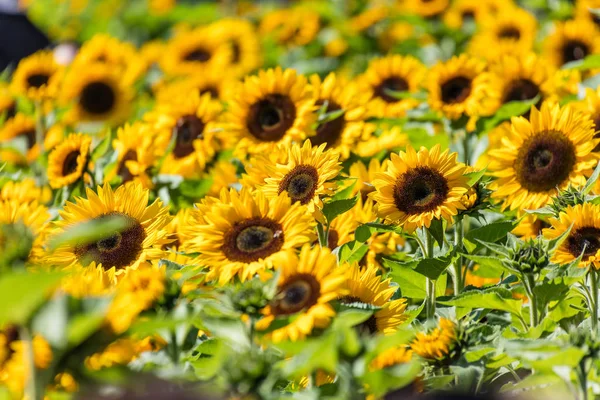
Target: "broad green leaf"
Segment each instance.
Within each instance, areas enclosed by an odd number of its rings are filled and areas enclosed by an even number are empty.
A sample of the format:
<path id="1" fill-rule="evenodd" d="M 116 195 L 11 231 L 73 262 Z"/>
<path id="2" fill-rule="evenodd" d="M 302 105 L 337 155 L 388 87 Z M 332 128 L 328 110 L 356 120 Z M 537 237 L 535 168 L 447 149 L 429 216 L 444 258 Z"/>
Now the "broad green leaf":
<path id="1" fill-rule="evenodd" d="M 427 277 L 432 280 L 437 280 L 438 278 L 446 269 L 452 262 L 455 257 L 452 253 L 446 256 L 435 258 L 425 258 L 420 260 L 416 266 L 414 270 L 418 273 Z"/>
<path id="2" fill-rule="evenodd" d="M 349 181 L 353 182 L 346 187 L 338 191 L 332 198 L 332 200 L 339 200 L 348 199 L 351 195 L 353 190 L 356 185 L 358 179 L 353 177 L 346 179 L 346 182 Z"/>
<path id="3" fill-rule="evenodd" d="M 190 364 L 193 366 L 195 374 L 201 379 L 209 379 L 213 377 L 219 372 L 227 358 L 227 348 L 221 340 L 215 338 L 213 339 L 209 339 L 203 342 L 194 349 L 195 356 L 189 360 Z"/>
<path id="4" fill-rule="evenodd" d="M 96 161 L 106 154 L 111 147 L 114 135 L 111 129 L 104 139 L 96 146 L 92 152 L 91 157 L 91 161 Z"/>
<path id="5" fill-rule="evenodd" d="M 196 180 L 183 180 L 179 186 L 179 190 L 182 195 L 189 198 L 194 199 L 199 199 L 205 196 L 208 192 L 212 186 L 214 181 L 212 177 L 211 178 Z"/>
<path id="6" fill-rule="evenodd" d="M 373 310 L 365 309 L 351 308 L 353 309 L 347 308 L 338 313 L 335 318 L 332 325 L 332 329 L 337 329 L 346 327 L 350 327 L 358 325 L 364 322 L 370 318 L 373 313 Z"/>
<path id="7" fill-rule="evenodd" d="M 340 263 L 347 262 L 351 263 L 360 261 L 368 251 L 368 246 L 360 242 L 355 240 L 347 243 L 341 246 L 338 254 L 338 258 Z"/>
<path id="8" fill-rule="evenodd" d="M 466 177 L 468 177 L 468 185 L 471 186 L 475 185 L 486 173 L 488 169 L 484 168 L 483 169 L 465 174 Z"/>
<path id="9" fill-rule="evenodd" d="M 358 196 L 348 199 L 338 200 L 332 201 L 324 204 L 323 209 L 323 213 L 325 217 L 329 222 L 333 221 L 337 216 L 346 212 L 354 207 L 358 200 Z"/>
<path id="10" fill-rule="evenodd" d="M 284 363 L 282 369 L 285 375 L 296 379 L 308 375 L 317 370 L 323 370 L 331 372 L 335 371 L 338 364 L 338 355 L 336 339 L 337 335 L 330 333 L 314 339 L 305 341 L 303 350 Z"/>
<path id="11" fill-rule="evenodd" d="M 520 101 L 513 101 L 503 104 L 492 117 L 483 118 L 477 123 L 479 134 L 487 132 L 497 126 L 501 123 L 509 120 L 513 117 L 522 115 L 531 109 L 531 106 L 536 104 L 539 100 L 539 95 L 530 100 Z"/>
<path id="12" fill-rule="evenodd" d="M 566 63 L 560 69 L 567 70 L 573 69 L 580 70 L 587 70 L 591 69 L 600 68 L 600 54 L 591 54 L 586 57 L 582 60 L 578 60 Z"/>
<path id="13" fill-rule="evenodd" d="M 443 220 L 439 219 L 434 219 L 428 229 L 429 232 L 436 241 L 440 247 L 440 248 L 443 246 L 445 233 L 444 222 Z"/>
<path id="14" fill-rule="evenodd" d="M 509 291 L 496 288 L 492 288 L 484 290 L 474 290 L 461 293 L 460 295 L 449 300 L 439 301 L 441 304 L 472 309 L 477 309 L 479 308 L 504 311 L 519 315 L 522 307 L 522 301 L 509 298 L 511 295 Z"/>
<path id="15" fill-rule="evenodd" d="M 581 190 L 581 192 L 585 195 L 587 195 L 593 188 L 595 184 L 600 176 L 600 163 L 599 163 L 592 174 L 588 179 L 585 185 Z M 598 55 L 599 59 L 600 61 L 600 55 Z"/>
<path id="16" fill-rule="evenodd" d="M 100 328 L 104 322 L 104 313 L 96 313 L 92 314 L 81 314 L 70 320 L 67 331 L 67 340 L 69 347 L 73 348 L 77 346 L 88 338 Z"/>
<path id="17" fill-rule="evenodd" d="M 400 286 L 402 297 L 420 300 L 426 298 L 426 277 L 407 266 L 390 260 L 384 259 L 384 265 L 391 269 L 389 277 Z M 445 294 L 447 275 L 443 274 L 436 280 L 436 296 L 440 296 Z"/>
<path id="18" fill-rule="evenodd" d="M 499 258 L 495 257 L 474 255 L 467 254 L 463 254 L 463 256 L 470 260 L 475 262 L 479 267 L 473 274 L 481 277 L 488 278 L 495 278 L 500 276 L 505 269 L 502 263 Z"/>
<path id="19" fill-rule="evenodd" d="M 475 229 L 468 232 L 467 233 L 464 238 L 464 245 L 471 254 L 476 249 L 477 245 L 476 246 L 477 241 L 493 243 L 503 238 L 515 227 L 515 223 L 512 221 L 499 221 Z"/>
<path id="20" fill-rule="evenodd" d="M 38 272 L 34 273 L 7 273 L 0 276 L 0 303 L 2 306 L 0 309 L 0 325 L 10 324 L 21 325 L 26 324 L 36 310 L 40 306 L 51 296 L 53 291 L 65 275 L 63 272 Z"/>
<path id="21" fill-rule="evenodd" d="M 511 382 L 504 385 L 500 390 L 503 393 L 514 391 L 518 393 L 522 393 L 524 389 L 531 391 L 538 389 L 547 388 L 562 384 L 562 381 L 560 377 L 554 374 L 545 373 L 541 372 L 535 372 L 537 373 L 528 376 L 518 382 Z"/>
<path id="22" fill-rule="evenodd" d="M 364 224 L 359 226 L 358 226 L 355 231 L 355 239 L 358 241 L 363 243 L 370 239 L 373 233 L 373 228 L 370 228 L 368 225 Z"/>
<path id="23" fill-rule="evenodd" d="M 369 392 L 378 398 L 382 397 L 387 393 L 391 391 L 400 389 L 409 385 L 417 378 L 422 369 L 420 363 L 415 361 L 403 364 L 398 364 L 394 366 L 374 371 L 368 371 L 361 380 L 365 384 L 369 386 Z"/>
<path id="24" fill-rule="evenodd" d="M 487 355 L 496 351 L 497 348 L 484 345 L 480 345 L 466 351 L 464 356 L 467 361 L 471 363 L 479 360 Z"/>

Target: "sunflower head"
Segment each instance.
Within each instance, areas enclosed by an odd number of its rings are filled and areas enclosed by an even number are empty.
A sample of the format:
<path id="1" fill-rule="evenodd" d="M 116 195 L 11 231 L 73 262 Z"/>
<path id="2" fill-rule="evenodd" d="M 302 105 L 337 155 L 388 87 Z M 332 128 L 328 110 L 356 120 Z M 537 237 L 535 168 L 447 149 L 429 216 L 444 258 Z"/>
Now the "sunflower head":
<path id="1" fill-rule="evenodd" d="M 311 333 L 314 328 L 326 328 L 335 312 L 330 302 L 345 294 L 344 283 L 346 279 L 346 268 L 337 265 L 337 258 L 326 248 L 315 247 L 311 249 L 311 245 L 304 245 L 301 250 L 299 255 L 290 252 L 287 263 L 275 266 L 280 272 L 276 295 L 268 306 L 262 311 L 264 318 L 257 323 L 257 329 L 265 331 L 276 319 L 297 316 L 288 320 L 286 325 L 267 334 L 273 341 L 278 342 L 288 339 L 294 341 L 302 339 Z"/>
<path id="2" fill-rule="evenodd" d="M 297 7 L 293 8 L 276 10 L 268 13 L 262 18 L 259 30 L 261 34 L 273 36 L 279 43 L 288 46 L 305 45 L 311 42 L 316 36 L 320 28 L 320 18 L 318 13 L 305 7 Z"/>
<path id="3" fill-rule="evenodd" d="M 572 20 L 556 23 L 554 32 L 545 39 L 544 48 L 545 55 L 554 66 L 559 67 L 567 63 L 584 59 L 588 55 L 599 53 L 600 49 L 599 29 L 594 23 L 589 20 L 584 19 L 582 20 Z"/>
<path id="4" fill-rule="evenodd" d="M 417 334 L 410 346 L 413 352 L 419 356 L 431 362 L 440 362 L 448 359 L 448 358 L 455 349 L 457 342 L 457 327 L 455 323 L 445 318 L 441 318 L 437 327 L 427 332 L 421 332 Z"/>
<path id="5" fill-rule="evenodd" d="M 82 178 L 87 167 L 90 155 L 91 137 L 84 134 L 70 134 L 65 141 L 53 149 L 50 153 L 48 159 L 48 179 L 51 187 L 55 189 L 72 184 Z"/>
<path id="6" fill-rule="evenodd" d="M 56 97 L 63 73 L 63 68 L 57 64 L 51 51 L 41 51 L 29 56 L 20 61 L 12 77 L 11 89 L 16 93 L 24 95 L 34 100 L 42 100 Z"/>
<path id="7" fill-rule="evenodd" d="M 417 152 L 409 145 L 406 153 L 393 154 L 385 172 L 378 173 L 373 183 L 376 191 L 372 196 L 378 204 L 378 212 L 379 216 L 399 225 L 410 232 L 419 227 L 429 227 L 434 219 L 445 219 L 451 223 L 454 215 L 464 208 L 460 200 L 469 188 L 464 174 L 466 166 L 456 161 L 457 153 L 450 154 L 448 150 L 440 153 L 440 147 L 437 145 L 430 151 L 423 147 Z"/>
<path id="8" fill-rule="evenodd" d="M 230 47 L 230 56 L 228 70 L 235 76 L 243 76 L 259 67 L 262 63 L 261 45 L 256 31 L 252 23 L 246 20 L 239 18 L 225 18 L 213 23 L 209 28 L 214 36 Z"/>
<path id="9" fill-rule="evenodd" d="M 369 365 L 369 370 L 378 370 L 400 364 L 405 364 L 410 362 L 413 358 L 413 352 L 410 347 L 405 345 L 388 349 L 379 354 L 373 359 Z"/>
<path id="10" fill-rule="evenodd" d="M 289 143 L 294 140 L 301 140 L 308 134 L 312 133 L 310 127 L 316 117 L 313 112 L 314 100 L 311 98 L 306 78 L 289 69 L 276 68 L 265 71 L 259 71 L 258 75 L 247 77 L 238 89 L 237 95 L 233 100 L 228 111 L 227 118 L 229 122 L 228 129 L 238 141 L 238 151 L 257 153 L 264 151 L 273 143 Z"/>
<path id="11" fill-rule="evenodd" d="M 157 139 L 152 127 L 147 124 L 137 122 L 131 125 L 127 124 L 117 130 L 117 138 L 113 141 L 112 145 L 117 153 L 117 163 L 112 173 L 107 175 L 107 179 L 110 180 L 117 175 L 121 178 L 122 183 L 133 181 L 139 182 L 146 188 L 152 187 L 152 183 L 150 175 L 150 170 L 159 159 L 159 152 L 163 149 L 159 149 L 157 144 L 161 142 Z"/>
<path id="12" fill-rule="evenodd" d="M 536 209 L 548 204 L 552 196 L 557 193 L 557 188 L 565 188 L 570 184 L 576 187 L 585 184 L 585 177 L 596 163 L 596 158 L 591 153 L 598 141 L 594 137 L 593 121 L 586 115 L 578 112 L 569 106 L 562 107 L 545 102 L 539 110 L 532 106 L 530 120 L 522 117 L 513 118 L 510 130 L 506 128 L 501 147 L 490 152 L 491 161 L 489 168 L 498 179 L 490 184 L 490 189 L 494 191 L 491 197 L 504 200 L 503 207 L 514 209 Z"/>
<path id="13" fill-rule="evenodd" d="M 429 17 L 427 18 L 435 17 L 443 13 L 447 9 L 450 4 L 450 0 L 405 0 L 400 7 L 402 7 L 407 11 L 414 14 L 424 17 Z"/>

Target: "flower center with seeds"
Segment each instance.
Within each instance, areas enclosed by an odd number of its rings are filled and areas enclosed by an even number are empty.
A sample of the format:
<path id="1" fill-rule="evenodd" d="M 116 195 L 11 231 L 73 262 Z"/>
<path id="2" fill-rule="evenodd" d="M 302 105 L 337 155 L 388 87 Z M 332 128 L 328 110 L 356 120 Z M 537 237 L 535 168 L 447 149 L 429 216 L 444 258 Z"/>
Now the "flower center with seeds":
<path id="1" fill-rule="evenodd" d="M 409 90 L 409 86 L 405 79 L 398 77 L 389 77 L 381 82 L 381 83 L 374 88 L 374 95 L 389 103 L 394 103 L 402 100 L 392 96 L 389 92 L 401 92 Z"/>
<path id="2" fill-rule="evenodd" d="M 309 138 L 313 146 L 318 146 L 324 143 L 327 143 L 326 147 L 330 148 L 339 142 L 340 139 L 345 126 L 345 120 L 342 114 L 336 118 L 320 124 L 316 131 L 316 135 Z M 330 113 L 338 111 L 342 109 L 340 105 L 328 99 L 326 113 Z M 323 106 L 325 100 L 320 100 L 315 103 L 319 108 Z"/>
<path id="3" fill-rule="evenodd" d="M 120 218 L 124 223 L 124 227 L 120 232 L 115 232 L 108 236 L 93 242 L 85 244 L 76 245 L 74 249 L 74 253 L 83 265 L 87 265 L 92 262 L 102 264 L 103 268 L 108 269 L 112 268 L 121 269 L 127 267 L 138 258 L 143 249 L 143 242 L 146 236 L 143 226 L 135 219 L 123 213 L 117 212 L 111 212 L 92 219 L 100 223 L 105 222 L 109 219 Z"/>
<path id="4" fill-rule="evenodd" d="M 111 111 L 115 105 L 116 101 L 116 95 L 111 86 L 103 82 L 93 82 L 84 86 L 79 99 L 79 104 L 84 111 L 91 114 L 100 115 L 105 114 Z"/>
<path id="5" fill-rule="evenodd" d="M 437 171 L 428 167 L 420 166 L 407 171 L 398 178 L 394 188 L 394 202 L 398 210 L 410 215 L 414 214 L 418 214 L 430 211 L 443 204 L 447 197 L 449 190 L 448 184 L 446 178 Z"/>
<path id="6" fill-rule="evenodd" d="M 498 38 L 501 39 L 512 39 L 516 40 L 520 39 L 521 35 L 519 30 L 515 27 L 510 26 L 508 27 L 504 27 L 498 34 Z"/>
<path id="7" fill-rule="evenodd" d="M 441 85 L 441 97 L 443 102 L 447 104 L 462 103 L 468 98 L 471 93 L 471 79 L 461 76 L 456 77 L 452 78 Z"/>
<path id="8" fill-rule="evenodd" d="M 286 192 L 293 201 L 298 201 L 302 204 L 306 204 L 312 200 L 315 194 L 317 188 L 319 175 L 317 169 L 310 165 L 299 165 L 286 174 L 280 183 L 278 193 Z"/>
<path id="9" fill-rule="evenodd" d="M 176 136 L 175 141 L 175 146 L 173 150 L 173 153 L 176 158 L 182 158 L 194 153 L 194 148 L 193 144 L 196 139 L 203 139 L 203 135 L 205 127 L 204 122 L 195 115 L 185 115 L 178 119 L 172 133 Z"/>
<path id="10" fill-rule="evenodd" d="M 248 263 L 263 259 L 278 251 L 282 248 L 284 241 L 284 234 L 282 226 L 277 222 L 267 218 L 256 217 L 240 221 L 234 224 L 224 236 L 224 243 L 222 247 L 222 251 L 229 260 Z"/>
<path id="11" fill-rule="evenodd" d="M 504 103 L 515 101 L 522 101 L 534 99 L 540 92 L 538 85 L 528 79 L 519 79 L 514 81 L 509 84 L 504 97 Z"/>
<path id="12" fill-rule="evenodd" d="M 293 102 L 288 96 L 279 94 L 271 94 L 266 96 L 252 105 L 249 110 L 247 122 L 247 126 L 251 134 L 259 140 L 268 142 L 279 141 L 293 125 L 296 117 L 296 108 Z"/>
<path id="13" fill-rule="evenodd" d="M 279 291 L 271 305 L 272 311 L 274 315 L 288 315 L 296 313 L 304 309 L 309 308 L 316 304 L 320 295 L 321 285 L 312 274 L 296 274 L 288 279 L 281 287 Z"/>
<path id="14" fill-rule="evenodd" d="M 81 154 L 79 150 L 75 150 L 75 151 L 70 152 L 65 158 L 63 162 L 62 173 L 63 176 L 66 176 L 76 172 L 78 165 L 78 159 L 80 155 Z"/>
<path id="15" fill-rule="evenodd" d="M 34 74 L 27 77 L 27 82 L 29 86 L 34 88 L 38 88 L 48 83 L 50 77 L 46 74 Z"/>
<path id="16" fill-rule="evenodd" d="M 578 40 L 571 40 L 564 44 L 562 50 L 562 54 L 563 64 L 574 61 L 582 60 L 588 55 L 590 51 L 588 45 Z"/>
<path id="17" fill-rule="evenodd" d="M 202 49 L 198 48 L 188 53 L 184 56 L 184 60 L 190 62 L 204 62 L 208 61 L 211 57 L 210 53 L 204 49 Z"/>
<path id="18" fill-rule="evenodd" d="M 553 131 L 544 131 L 532 136 L 523 143 L 518 153 L 514 166 L 516 177 L 520 184 L 526 189 L 533 192 L 544 192 L 555 188 L 567 180 L 576 162 L 575 146 L 566 136 L 559 132 Z"/>
<path id="19" fill-rule="evenodd" d="M 567 239 L 566 244 L 568 251 L 575 257 L 579 257 L 583 252 L 583 259 L 587 260 L 591 255 L 595 255 L 598 250 L 600 250 L 600 229 L 595 227 L 583 227 L 577 229 L 570 233 Z"/>

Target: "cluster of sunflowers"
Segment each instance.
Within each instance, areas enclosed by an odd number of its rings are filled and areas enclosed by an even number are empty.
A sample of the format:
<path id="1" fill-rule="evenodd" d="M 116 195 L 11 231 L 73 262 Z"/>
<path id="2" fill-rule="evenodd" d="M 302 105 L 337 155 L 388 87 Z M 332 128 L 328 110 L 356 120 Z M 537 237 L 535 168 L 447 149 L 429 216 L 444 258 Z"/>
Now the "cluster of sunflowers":
<path id="1" fill-rule="evenodd" d="M 38 0 L 30 3 L 32 16 L 57 9 L 80 23 L 93 14 L 99 33 L 56 23 L 50 33 L 59 38 L 89 38 L 72 54 L 62 46 L 28 56 L 1 75 L 0 88 L 0 397 L 10 399 L 96 398 L 110 387 L 112 396 L 136 398 L 129 387 L 147 379 L 146 374 L 168 380 L 171 389 L 223 398 L 392 398 L 446 390 L 475 394 L 540 395 L 582 399 L 600 395 L 599 271 L 600 260 L 600 1 L 425 0 L 307 1 L 260 5 L 250 2 L 198 5 L 177 1 L 123 2 Z M 135 29 L 141 15 L 153 23 Z M 98 8 L 109 22 L 99 23 Z"/>

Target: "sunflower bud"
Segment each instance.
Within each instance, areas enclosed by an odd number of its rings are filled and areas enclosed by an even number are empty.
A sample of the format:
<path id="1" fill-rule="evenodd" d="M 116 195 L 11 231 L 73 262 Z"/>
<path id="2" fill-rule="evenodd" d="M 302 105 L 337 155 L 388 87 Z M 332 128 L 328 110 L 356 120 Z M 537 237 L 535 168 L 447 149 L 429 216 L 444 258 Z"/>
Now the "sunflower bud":
<path id="1" fill-rule="evenodd" d="M 570 186 L 565 190 L 561 191 L 557 196 L 553 198 L 552 203 L 550 207 L 558 216 L 561 211 L 570 206 L 574 206 L 580 204 L 584 204 L 586 200 L 586 195 L 582 193 L 575 188 Z"/>
<path id="2" fill-rule="evenodd" d="M 269 374 L 272 365 L 281 360 L 280 357 L 272 351 L 264 351 L 256 349 L 252 349 L 229 359 L 223 371 L 231 391 L 238 395 L 246 395 L 256 393 L 259 386 Z"/>
<path id="3" fill-rule="evenodd" d="M 504 262 L 510 268 L 527 274 L 532 273 L 538 273 L 550 264 L 547 246 L 540 237 L 526 241 L 517 242 L 513 248 L 509 249 L 509 257 Z"/>
<path id="4" fill-rule="evenodd" d="M 16 223 L 14 224 L 8 224 L 0 225 L 0 268 L 2 270 L 23 265 L 27 260 L 33 244 L 33 235 L 24 223 Z"/>
<path id="5" fill-rule="evenodd" d="M 242 313 L 251 315 L 256 314 L 267 305 L 270 299 L 267 293 L 267 289 L 265 283 L 260 281 L 258 278 L 245 282 L 235 291 L 231 295 L 231 297 L 234 307 Z"/>

